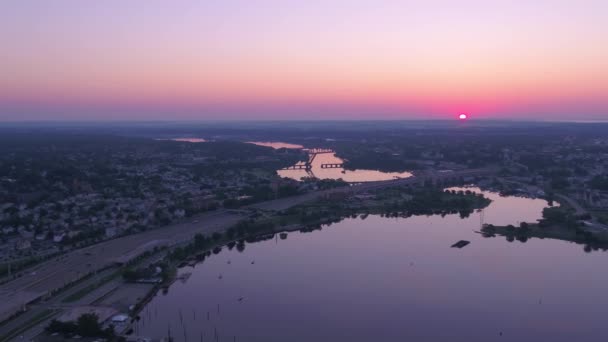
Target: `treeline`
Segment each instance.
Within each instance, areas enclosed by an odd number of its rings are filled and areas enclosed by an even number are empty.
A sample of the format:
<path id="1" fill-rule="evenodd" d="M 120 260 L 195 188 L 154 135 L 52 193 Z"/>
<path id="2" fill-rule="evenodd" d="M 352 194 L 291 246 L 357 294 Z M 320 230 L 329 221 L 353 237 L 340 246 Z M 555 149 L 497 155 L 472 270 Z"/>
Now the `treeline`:
<path id="1" fill-rule="evenodd" d="M 223 236 L 221 233 L 215 232 L 209 237 L 199 233 L 195 235 L 193 241 L 185 246 L 181 247 L 177 247 L 168 254 L 168 258 L 173 261 L 178 261 L 183 260 L 190 256 L 202 251 L 204 251 L 217 244 L 221 240 Z"/>
<path id="2" fill-rule="evenodd" d="M 82 337 L 97 338 L 104 338 L 112 341 L 117 339 L 112 325 L 104 329 L 97 315 L 88 313 L 82 315 L 75 321 L 62 322 L 54 319 L 50 323 L 45 329 L 47 333 L 52 334 L 56 333 L 61 334 L 66 338 L 78 335 Z"/>
<path id="3" fill-rule="evenodd" d="M 411 199 L 398 199 L 390 200 L 382 207 L 382 211 L 386 214 L 399 214 L 400 216 L 425 215 L 429 215 L 438 214 L 442 215 L 456 213 L 460 213 L 461 217 L 468 217 L 475 209 L 479 209 L 487 206 L 491 201 L 480 194 L 474 193 L 468 190 L 464 191 L 423 189 L 423 190 L 414 191 L 411 195 Z"/>
<path id="4" fill-rule="evenodd" d="M 198 261 L 202 261 L 212 254 L 218 254 L 222 249 L 220 244 L 225 243 L 229 251 L 235 247 L 241 253 L 245 248 L 245 242 L 251 242 L 260 241 L 274 237 L 274 232 L 275 224 L 269 221 L 257 221 L 253 219 L 246 219 L 239 222 L 229 229 L 223 234 L 215 232 L 210 236 L 206 236 L 200 233 L 195 235 L 192 242 L 182 247 L 178 247 L 169 252 L 168 257 L 170 261 L 177 262 L 185 260 L 194 256 Z M 131 279 L 135 279 L 143 274 L 149 274 L 149 270 L 144 273 L 137 272 L 127 275 Z"/>
<path id="5" fill-rule="evenodd" d="M 604 175 L 602 176 L 597 176 L 593 177 L 589 184 L 592 188 L 603 191 L 608 191 L 608 176 Z"/>

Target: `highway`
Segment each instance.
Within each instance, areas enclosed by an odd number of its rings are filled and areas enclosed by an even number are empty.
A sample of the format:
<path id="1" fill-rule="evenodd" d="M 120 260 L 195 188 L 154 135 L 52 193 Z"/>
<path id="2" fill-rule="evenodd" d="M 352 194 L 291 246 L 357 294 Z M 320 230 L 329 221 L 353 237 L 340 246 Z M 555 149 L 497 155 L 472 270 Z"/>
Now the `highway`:
<path id="1" fill-rule="evenodd" d="M 9 341 L 30 341 L 42 333 L 51 320 L 59 317 L 68 310 L 74 307 L 93 305 L 101 298 L 124 284 L 123 278 L 119 276 L 109 280 L 100 286 L 97 287 L 80 298 L 69 301 L 66 299 L 84 290 L 121 270 L 117 265 L 116 267 L 111 267 L 99 272 L 91 277 L 81 281 L 72 287 L 51 298 L 48 300 L 39 302 L 30 306 L 28 310 L 17 317 L 0 326 L 0 338 L 3 337 Z M 139 266 L 144 267 L 158 260 L 162 256 L 154 255 L 138 262 Z M 39 316 L 46 312 L 51 312 L 43 319 L 29 327 L 26 326 Z M 23 331 L 19 331 L 24 328 L 28 328 Z"/>
<path id="2" fill-rule="evenodd" d="M 567 203 L 575 210 L 575 215 L 580 216 L 589 214 L 589 212 L 573 199 L 565 195 L 561 194 L 554 195 L 559 199 L 560 199 Z M 592 217 L 587 222 L 591 224 L 585 224 L 585 229 L 593 233 L 598 233 L 603 234 L 608 233 L 608 226 L 598 222 L 596 217 Z"/>
<path id="3" fill-rule="evenodd" d="M 191 239 L 198 233 L 210 234 L 223 231 L 238 222 L 243 217 L 236 211 L 220 210 L 215 212 L 203 214 L 192 218 L 185 222 L 107 241 L 81 249 L 69 252 L 64 255 L 42 263 L 23 272 L 24 276 L 0 285 L 0 320 L 3 321 L 32 301 L 63 287 L 67 284 L 78 280 L 89 273 L 106 268 L 122 258 L 129 258 L 155 246 L 180 244 Z M 415 177 L 385 181 L 363 183 L 351 186 L 321 191 L 254 204 L 248 207 L 267 210 L 283 210 L 332 193 L 353 193 L 388 187 L 419 184 L 426 181 L 440 181 L 452 178 L 483 175 L 495 171 L 491 169 L 478 169 L 441 173 L 428 173 L 420 174 Z"/>
<path id="4" fill-rule="evenodd" d="M 23 272 L 24 276 L 0 285 L 0 320 L 4 320 L 11 314 L 31 301 L 62 287 L 81 278 L 85 275 L 109 266 L 117 259 L 150 245 L 152 241 L 156 245 L 173 245 L 190 239 L 197 233 L 203 233 L 208 234 L 225 229 L 239 221 L 242 217 L 224 210 L 201 215 L 186 222 L 114 239 L 71 252 L 40 264 Z"/>

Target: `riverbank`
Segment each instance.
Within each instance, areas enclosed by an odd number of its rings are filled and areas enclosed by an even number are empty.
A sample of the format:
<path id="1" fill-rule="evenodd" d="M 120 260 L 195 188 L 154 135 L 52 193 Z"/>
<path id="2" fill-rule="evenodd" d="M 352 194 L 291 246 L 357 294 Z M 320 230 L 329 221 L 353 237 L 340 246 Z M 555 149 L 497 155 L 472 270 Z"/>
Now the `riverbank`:
<path id="1" fill-rule="evenodd" d="M 436 215 L 459 214 L 463 217 L 470 215 L 473 211 L 487 207 L 492 201 L 482 195 L 466 190 L 443 190 L 428 188 L 411 189 L 397 188 L 390 188 L 348 197 L 327 197 L 314 202 L 291 208 L 282 213 L 278 221 L 280 224 L 297 222 L 305 224 L 313 224 L 319 220 L 335 218 L 339 219 L 354 215 L 362 214 L 367 215 L 372 214 L 390 217 L 409 217 L 415 215 Z"/>
<path id="2" fill-rule="evenodd" d="M 443 215 L 459 213 L 462 217 L 466 217 L 475 210 L 486 207 L 491 201 L 482 195 L 464 191 L 445 191 L 429 188 L 413 189 L 384 189 L 363 195 L 350 196 L 339 199 L 328 197 L 280 212 L 266 213 L 259 213 L 253 217 L 242 220 L 223 232 L 215 232 L 209 236 L 197 234 L 191 242 L 173 249 L 164 261 L 166 267 L 172 268 L 193 266 L 204 261 L 209 256 L 220 253 L 223 248 L 244 250 L 247 243 L 279 238 L 283 239 L 287 237 L 285 233 L 293 231 L 309 232 L 318 229 L 325 225 L 340 221 L 348 217 L 358 216 L 363 219 L 369 215 L 379 215 L 389 217 L 407 217 L 415 215 Z M 176 279 L 178 273 L 172 273 L 171 277 L 164 280 L 163 286 L 155 286 L 145 298 L 137 304 L 131 314 L 134 322 L 145 306 L 160 290 L 168 288 Z"/>
<path id="3" fill-rule="evenodd" d="M 590 257 L 601 265 L 602 255 L 585 256 L 580 246 L 549 240 L 538 240 L 533 244 L 507 243 L 501 238 L 488 240 L 473 231 L 480 229 L 481 212 L 475 212 L 466 219 L 460 219 L 458 215 L 414 215 L 407 219 L 399 219 L 362 212 L 310 233 L 302 232 L 258 236 L 255 243 L 243 243 L 244 251 L 238 251 L 239 239 L 196 265 L 187 265 L 178 272 L 191 275 L 186 282 L 177 281 L 166 294 L 159 293 L 144 309 L 137 327 L 139 335 L 159 339 L 167 336 L 168 325 L 176 340 L 199 340 L 201 335 L 214 337 L 214 328 L 223 339 L 248 340 L 252 335 L 267 340 L 318 340 L 330 335 L 340 340 L 354 339 L 354 334 L 338 335 L 344 330 L 323 323 L 349 317 L 367 323 L 364 327 L 357 326 L 356 336 L 366 336 L 360 341 L 377 338 L 377 333 L 366 334 L 365 330 L 384 331 L 395 329 L 395 338 L 407 340 L 411 335 L 402 331 L 402 317 L 417 317 L 420 313 L 410 305 L 414 301 L 423 301 L 429 315 L 419 320 L 426 321 L 442 311 L 442 321 L 447 322 L 456 315 L 465 315 L 477 321 L 487 319 L 482 326 L 488 327 L 490 339 L 494 331 L 506 331 L 513 338 L 521 316 L 521 308 L 551 311 L 549 306 L 538 306 L 538 302 L 557 304 L 563 295 L 552 296 L 537 285 L 558 278 L 562 269 L 547 266 L 567 249 L 570 260 L 578 256 L 575 264 L 567 270 L 576 275 L 578 267 L 589 263 Z M 484 211 L 486 222 L 501 225 L 534 222 L 540 218 L 547 201 L 512 197 L 501 197 L 496 193 L 480 192 L 493 201 Z M 347 208 L 357 202 L 366 203 L 380 201 L 379 194 L 367 193 L 356 199 L 335 199 L 306 205 L 311 214 L 332 204 Z M 503 323 L 490 319 L 506 310 L 516 323 L 506 328 Z M 391 311 L 379 320 L 368 320 L 370 306 L 383 313 Z M 480 291 L 467 285 L 472 277 L 486 288 L 500 291 Z M 459 336 L 466 338 L 469 331 L 478 331 L 472 322 Z M 469 298 L 480 296 L 480 306 L 470 307 Z M 462 249 L 450 247 L 460 240 L 471 242 Z M 323 307 L 327 317 L 310 316 Z M 315 336 L 300 333 L 317 329 L 323 333 Z M 429 279 L 439 280 L 442 286 L 428 286 Z M 211 312 L 209 321 L 198 319 Z M 265 221 L 262 211 L 256 222 Z M 449 330 L 458 329 L 462 324 L 454 324 Z M 259 315 L 259 307 L 264 307 L 264 315 Z M 150 320 L 146 319 L 147 312 L 153 313 Z M 521 294 L 520 288 L 532 289 Z M 542 272 L 535 271 L 542 267 L 549 268 Z M 526 277 L 512 277 L 527 272 Z M 447 302 L 450 314 L 444 312 Z M 288 224 L 287 229 L 298 228 Z M 499 292 L 500 301 L 494 301 Z"/>
<path id="4" fill-rule="evenodd" d="M 554 239 L 573 243 L 583 245 L 586 252 L 596 251 L 599 250 L 604 251 L 608 250 L 608 232 L 602 233 L 592 233 L 583 229 L 582 227 L 570 227 L 564 224 L 553 224 L 546 226 L 542 226 L 536 223 L 532 224 L 528 224 L 522 227 L 516 227 L 511 225 L 507 226 L 503 226 L 485 225 L 480 232 L 484 237 L 490 238 L 498 236 L 505 237 L 507 241 L 512 242 L 516 240 L 524 243 L 533 238 L 544 239 Z"/>

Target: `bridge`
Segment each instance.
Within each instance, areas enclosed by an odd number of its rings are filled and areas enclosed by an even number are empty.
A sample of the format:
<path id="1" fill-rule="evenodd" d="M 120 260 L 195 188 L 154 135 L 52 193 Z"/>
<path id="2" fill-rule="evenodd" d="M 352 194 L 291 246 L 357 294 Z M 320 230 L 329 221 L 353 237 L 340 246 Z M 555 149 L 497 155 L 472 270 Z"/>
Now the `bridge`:
<path id="1" fill-rule="evenodd" d="M 334 153 L 336 152 L 331 149 L 325 148 L 314 148 L 310 149 L 302 149 L 309 154 L 317 154 L 330 153 Z"/>
<path id="2" fill-rule="evenodd" d="M 336 153 L 332 149 L 322 148 L 314 148 L 310 149 L 303 149 L 308 155 L 308 160 L 305 162 L 299 162 L 294 165 L 280 169 L 283 170 L 303 170 L 310 171 L 312 168 L 312 164 L 317 155 L 322 154 Z M 332 167 L 335 168 L 342 166 L 331 166 L 327 167 L 327 165 L 340 165 L 338 164 L 322 164 L 321 167 L 324 168 L 328 168 Z"/>
<path id="3" fill-rule="evenodd" d="M 68 285 L 77 281 L 89 274 L 102 271 L 113 265 L 125 255 L 129 255 L 131 251 L 146 249 L 141 247 L 153 248 L 155 241 L 166 241 L 170 246 L 191 241 L 196 233 L 203 233 L 209 235 L 215 232 L 222 232 L 238 222 L 243 217 L 225 210 L 197 215 L 195 219 L 165 227 L 127 236 L 120 237 L 80 249 L 69 251 L 63 255 L 52 258 L 28 269 L 19 272 L 25 275 L 7 281 L 0 285 L 0 320 L 3 321 L 20 312 L 28 305 L 54 293 Z M 269 210 L 281 210 L 336 193 L 350 194 L 388 187 L 426 185 L 442 186 L 454 182 L 460 182 L 463 178 L 492 175 L 496 173 L 498 169 L 486 168 L 446 172 L 422 172 L 413 177 L 384 181 L 361 183 L 350 186 L 308 193 L 250 205 L 242 209 L 255 208 Z M 19 316 L 13 325 L 20 326 L 37 314 L 32 310 Z M 96 278 L 92 277 L 73 289 L 77 289 L 81 286 L 86 286 Z M 0 336 L 10 330 L 8 325 L 3 325 L 0 329 Z"/>
<path id="4" fill-rule="evenodd" d="M 324 163 L 326 164 L 321 164 L 321 168 L 343 168 L 344 163 Z"/>

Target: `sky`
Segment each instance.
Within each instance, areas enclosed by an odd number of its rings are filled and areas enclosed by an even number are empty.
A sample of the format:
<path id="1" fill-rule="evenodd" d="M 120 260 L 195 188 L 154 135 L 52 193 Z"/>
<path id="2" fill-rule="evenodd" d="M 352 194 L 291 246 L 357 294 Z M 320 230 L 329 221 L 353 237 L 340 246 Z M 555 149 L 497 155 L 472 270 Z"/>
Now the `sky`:
<path id="1" fill-rule="evenodd" d="M 464 112 L 472 118 L 546 120 L 608 120 L 608 1 L 604 0 L 458 0 L 395 0 L 113 0 L 93 1 L 71 0 L 1 0 L 0 5 L 0 121 L 47 120 L 103 120 L 380 119 L 451 119 Z"/>

